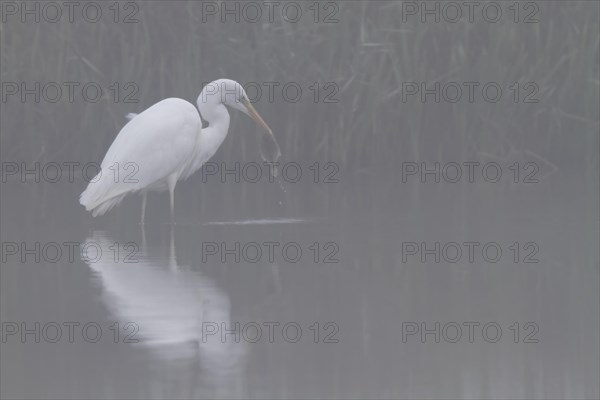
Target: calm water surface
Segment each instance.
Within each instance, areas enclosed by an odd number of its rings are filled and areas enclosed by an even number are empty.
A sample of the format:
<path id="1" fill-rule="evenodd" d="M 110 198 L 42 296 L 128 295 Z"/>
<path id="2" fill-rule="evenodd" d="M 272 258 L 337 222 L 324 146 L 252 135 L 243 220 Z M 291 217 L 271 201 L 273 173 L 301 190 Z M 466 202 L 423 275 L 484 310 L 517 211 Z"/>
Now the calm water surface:
<path id="1" fill-rule="evenodd" d="M 597 193 L 580 179 L 558 173 L 534 186 L 404 184 L 364 174 L 347 177 L 341 184 L 281 188 L 256 185 L 203 185 L 194 180 L 177 188 L 176 226 L 168 225 L 168 195 L 154 194 L 149 199 L 146 226 L 138 225 L 140 199 L 132 198 L 106 217 L 93 220 L 75 201 L 85 183 L 47 185 L 7 184 L 2 192 L 2 242 L 58 244 L 65 250 L 57 262 L 53 252 L 36 257 L 9 255 L 2 266 L 2 320 L 32 327 L 54 322 L 62 326 L 62 337 L 51 344 L 56 332 L 50 325 L 35 344 L 35 334 L 7 336 L 2 344 L 2 396 L 37 398 L 278 398 L 284 397 L 345 398 L 379 397 L 384 398 L 597 398 L 599 365 L 598 324 L 599 290 Z M 436 263 L 435 254 L 407 255 L 409 241 L 435 249 L 435 244 L 458 243 L 464 252 L 459 260 L 452 244 Z M 478 246 L 470 263 L 464 242 L 495 243 L 503 253 L 496 263 L 483 258 Z M 64 242 L 87 243 L 87 252 L 69 261 Z M 95 344 L 84 340 L 82 326 L 94 322 L 85 338 L 96 338 L 96 325 L 103 331 Z M 407 334 L 423 323 L 432 333 Z M 65 323 L 77 323 L 72 344 Z M 518 242 L 519 255 L 510 247 Z"/>

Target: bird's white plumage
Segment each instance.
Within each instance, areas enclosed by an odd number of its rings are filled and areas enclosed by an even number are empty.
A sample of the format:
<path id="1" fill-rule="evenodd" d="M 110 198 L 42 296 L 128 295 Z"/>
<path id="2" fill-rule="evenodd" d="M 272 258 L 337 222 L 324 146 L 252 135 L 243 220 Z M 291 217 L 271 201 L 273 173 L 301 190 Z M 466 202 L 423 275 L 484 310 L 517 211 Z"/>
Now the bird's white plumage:
<path id="1" fill-rule="evenodd" d="M 100 206 L 106 202 L 118 203 L 125 194 L 142 190 L 163 190 L 167 188 L 167 178 L 174 173 L 177 179 L 192 159 L 198 144 L 202 123 L 198 112 L 192 104 L 182 99 L 170 98 L 161 101 L 136 116 L 127 123 L 118 134 L 102 161 L 100 175 L 92 179 L 86 191 L 82 193 L 80 201 L 89 210 L 99 209 L 95 215 L 108 211 L 113 204 L 105 210 Z"/>
<path id="2" fill-rule="evenodd" d="M 129 121 L 121 130 L 111 145 L 102 162 L 100 174 L 92 179 L 80 197 L 80 203 L 95 216 L 103 214 L 119 203 L 127 194 L 137 192 L 145 193 L 151 190 L 169 190 L 171 197 L 171 214 L 173 214 L 173 193 L 176 182 L 189 177 L 214 155 L 224 140 L 228 131 L 230 118 L 225 105 L 230 106 L 247 114 L 272 133 L 266 124 L 248 101 L 246 93 L 239 83 L 224 78 L 207 84 L 197 100 L 198 109 L 185 100 L 174 98 L 162 100 L 139 114 L 126 114 Z M 203 130 L 201 115 L 210 125 Z"/>

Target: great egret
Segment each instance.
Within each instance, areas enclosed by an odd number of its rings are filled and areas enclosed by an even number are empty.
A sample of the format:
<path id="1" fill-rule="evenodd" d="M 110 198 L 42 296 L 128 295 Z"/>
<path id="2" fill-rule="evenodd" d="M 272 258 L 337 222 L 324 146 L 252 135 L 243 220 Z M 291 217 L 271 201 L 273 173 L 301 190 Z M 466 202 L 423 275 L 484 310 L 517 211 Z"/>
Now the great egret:
<path id="1" fill-rule="evenodd" d="M 198 110 L 190 103 L 182 99 L 170 98 L 160 101 L 131 119 L 121 130 L 111 145 L 102 162 L 100 172 L 89 183 L 86 189 L 80 196 L 80 202 L 94 217 L 102 215 L 121 202 L 127 194 L 139 192 L 143 195 L 141 223 L 144 223 L 147 192 L 169 190 L 170 200 L 171 221 L 174 221 L 174 190 L 177 182 L 188 178 L 215 154 L 227 135 L 230 121 L 230 116 L 225 106 L 230 106 L 250 116 L 274 138 L 272 131 L 250 102 L 244 89 L 239 83 L 228 79 L 220 79 L 207 84 L 197 99 Z M 208 127 L 202 129 L 202 118 L 208 123 Z"/>

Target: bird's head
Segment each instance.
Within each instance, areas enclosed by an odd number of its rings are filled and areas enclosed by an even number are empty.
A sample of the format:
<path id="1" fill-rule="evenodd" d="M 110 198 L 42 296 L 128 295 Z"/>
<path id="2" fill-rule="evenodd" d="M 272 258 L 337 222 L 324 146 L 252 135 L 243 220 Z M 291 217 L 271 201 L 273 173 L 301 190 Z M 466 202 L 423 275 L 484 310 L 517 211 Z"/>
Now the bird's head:
<path id="1" fill-rule="evenodd" d="M 240 83 L 229 79 L 219 79 L 206 85 L 202 92 L 198 101 L 220 103 L 232 108 L 239 110 L 252 118 L 272 136 L 273 134 L 271 129 L 259 114 L 249 100 L 245 90 Z"/>

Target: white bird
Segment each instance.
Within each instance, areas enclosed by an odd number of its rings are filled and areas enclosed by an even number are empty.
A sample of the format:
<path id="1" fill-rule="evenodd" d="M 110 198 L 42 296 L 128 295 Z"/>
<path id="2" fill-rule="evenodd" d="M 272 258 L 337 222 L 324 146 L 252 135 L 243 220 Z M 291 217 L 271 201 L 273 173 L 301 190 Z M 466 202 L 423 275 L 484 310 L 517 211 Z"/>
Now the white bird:
<path id="1" fill-rule="evenodd" d="M 169 191 L 170 196 L 171 221 L 174 221 L 174 189 L 178 181 L 187 179 L 215 154 L 227 135 L 230 121 L 230 116 L 225 106 L 229 106 L 243 112 L 251 117 L 274 138 L 271 130 L 249 101 L 246 92 L 239 83 L 228 79 L 219 79 L 206 85 L 197 99 L 198 111 L 190 102 L 176 98 L 169 98 L 159 102 L 137 115 L 128 114 L 131 119 L 121 130 L 111 145 L 102 162 L 100 171 L 89 183 L 86 189 L 80 196 L 80 203 L 95 216 L 102 215 L 121 202 L 126 195 L 137 192 L 142 193 L 142 225 L 144 221 L 147 191 Z M 202 118 L 208 123 L 208 127 L 202 129 Z"/>

